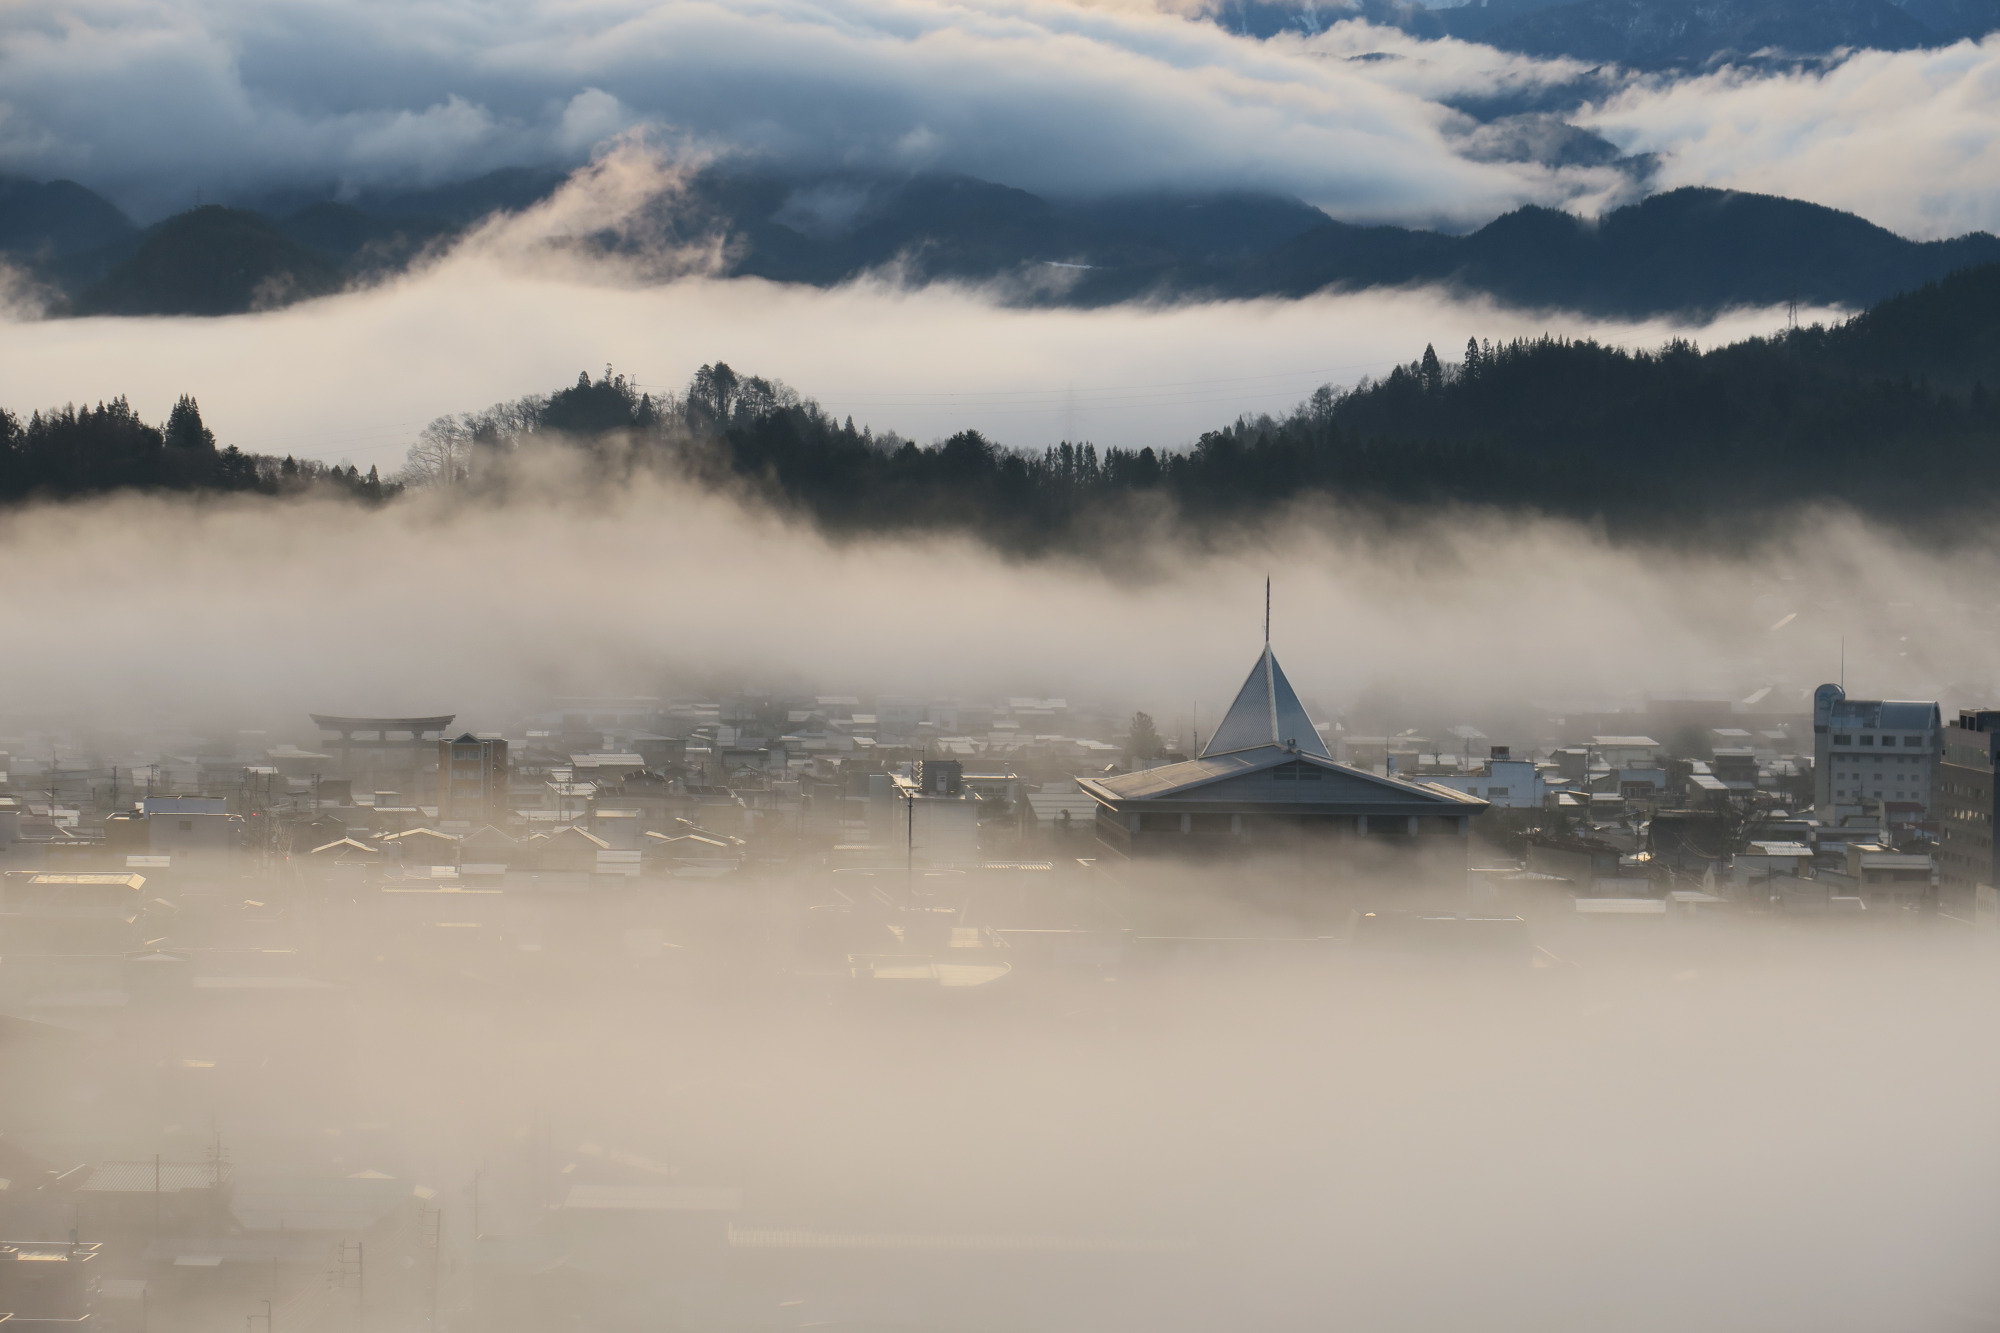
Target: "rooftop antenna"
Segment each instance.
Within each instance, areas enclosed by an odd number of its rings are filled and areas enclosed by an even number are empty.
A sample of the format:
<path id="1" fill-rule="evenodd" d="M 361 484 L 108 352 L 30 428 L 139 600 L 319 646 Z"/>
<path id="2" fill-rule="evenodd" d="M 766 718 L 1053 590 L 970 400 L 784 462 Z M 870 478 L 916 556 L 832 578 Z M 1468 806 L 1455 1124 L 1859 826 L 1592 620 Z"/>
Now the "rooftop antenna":
<path id="1" fill-rule="evenodd" d="M 1840 637 L 1840 651 L 1839 678 L 1841 688 L 1844 696 L 1845 689 L 1844 650 L 1844 635 Z"/>
<path id="2" fill-rule="evenodd" d="M 1265 679 L 1264 683 L 1269 717 L 1269 724 L 1273 743 L 1281 744 L 1285 741 L 1279 735 L 1274 676 L 1274 664 L 1270 646 L 1270 626 L 1271 580 L 1267 574 L 1265 605 L 1265 651 L 1262 658 L 1262 663 Z"/>

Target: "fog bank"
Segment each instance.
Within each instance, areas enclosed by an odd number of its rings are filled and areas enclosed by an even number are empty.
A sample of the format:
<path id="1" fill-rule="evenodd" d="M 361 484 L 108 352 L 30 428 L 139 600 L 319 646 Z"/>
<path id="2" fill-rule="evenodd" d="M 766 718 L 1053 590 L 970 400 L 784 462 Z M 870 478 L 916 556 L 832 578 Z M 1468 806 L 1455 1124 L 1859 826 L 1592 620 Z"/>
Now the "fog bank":
<path id="1" fill-rule="evenodd" d="M 611 363 L 649 389 L 682 390 L 698 365 L 720 359 L 742 372 L 783 379 L 836 414 L 924 441 L 972 427 L 1009 446 L 1036 450 L 1065 438 L 1126 447 L 1176 448 L 1243 413 L 1286 412 L 1324 382 L 1348 383 L 1418 358 L 1427 342 L 1453 360 L 1472 336 L 1496 340 L 1552 332 L 1647 347 L 1680 335 L 1720 343 L 1781 327 L 1784 311 L 1740 310 L 1708 323 L 1595 321 L 1557 312 L 1526 312 L 1428 290 L 1327 294 L 1301 300 L 1079 310 L 1008 308 L 979 291 L 941 285 L 908 291 L 886 277 L 830 290 L 694 276 L 660 284 L 633 281 L 630 269 L 558 265 L 502 235 L 466 245 L 439 264 L 384 286 L 268 313 L 215 319 L 101 319 L 0 322 L 0 402 L 17 412 L 126 394 L 147 418 L 162 417 L 180 393 L 194 393 L 219 440 L 253 452 L 343 460 L 393 471 L 428 420 L 564 385 Z"/>
<path id="2" fill-rule="evenodd" d="M 1170 528 L 1115 537 L 1097 554 L 1021 563 L 949 535 L 830 543 L 805 526 L 679 484 L 643 481 L 607 495 L 550 482 L 547 493 L 497 508 L 423 492 L 375 510 L 344 504 L 123 498 L 17 512 L 0 538 L 10 577 L 0 595 L 7 624 L 62 626 L 61 652 L 15 652 L 0 660 L 0 689 L 32 711 L 78 710 L 124 724 L 151 716 L 248 716 L 296 730 L 307 710 L 388 716 L 457 711 L 468 726 L 507 726 L 519 709 L 556 693 L 701 692 L 776 686 L 858 694 L 1061 695 L 1150 710 L 1177 728 L 1198 708 L 1213 724 L 1259 644 L 1263 577 L 1276 581 L 1275 641 L 1293 679 L 1320 719 L 1332 718 L 1365 696 L 1448 722 L 1518 716 L 1531 700 L 1557 710 L 1639 704 L 1646 693 L 1741 697 L 1768 685 L 1797 698 L 1841 669 L 1855 692 L 1978 703 L 1996 697 L 1992 583 L 2000 568 L 1991 543 L 1929 550 L 1836 512 L 1804 512 L 1774 525 L 1750 555 L 1624 546 L 1585 526 L 1456 512 L 1387 519 L 1315 504 L 1270 515 L 1221 548 L 1197 549 Z"/>

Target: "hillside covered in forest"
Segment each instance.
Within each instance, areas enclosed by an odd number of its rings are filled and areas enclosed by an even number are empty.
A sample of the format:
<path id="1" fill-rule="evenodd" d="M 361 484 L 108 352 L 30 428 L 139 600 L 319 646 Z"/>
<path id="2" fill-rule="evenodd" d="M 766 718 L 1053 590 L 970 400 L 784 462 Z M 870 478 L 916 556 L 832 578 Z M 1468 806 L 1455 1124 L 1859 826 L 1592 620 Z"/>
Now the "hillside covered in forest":
<path id="1" fill-rule="evenodd" d="M 614 373 L 431 424 L 398 479 L 218 448 L 186 398 L 162 427 L 147 426 L 125 402 L 0 417 L 0 496 L 14 500 L 128 489 L 294 493 L 319 487 L 378 501 L 406 486 L 453 486 L 472 500 L 533 500 L 534 471 L 515 464 L 541 451 L 568 451 L 566 472 L 612 484 L 651 471 L 750 496 L 840 534 L 956 530 L 1020 552 L 1092 545 L 1134 513 L 1166 518 L 1195 533 L 1224 533 L 1274 508 L 1318 496 L 1383 507 L 1466 505 L 1606 521 L 1615 533 L 1640 537 L 1828 500 L 1913 528 L 1985 509 L 2000 495 L 2000 264 L 1959 272 L 1831 328 L 1811 327 L 1705 350 L 1683 342 L 1637 352 L 1554 335 L 1493 345 L 1475 341 L 1450 360 L 1431 348 L 1377 380 L 1319 390 L 1287 416 L 1245 416 L 1184 442 L 1104 450 L 1087 441 L 997 442 L 970 428 L 926 445 L 838 418 L 777 382 L 710 364 L 678 395 L 648 396 Z"/>

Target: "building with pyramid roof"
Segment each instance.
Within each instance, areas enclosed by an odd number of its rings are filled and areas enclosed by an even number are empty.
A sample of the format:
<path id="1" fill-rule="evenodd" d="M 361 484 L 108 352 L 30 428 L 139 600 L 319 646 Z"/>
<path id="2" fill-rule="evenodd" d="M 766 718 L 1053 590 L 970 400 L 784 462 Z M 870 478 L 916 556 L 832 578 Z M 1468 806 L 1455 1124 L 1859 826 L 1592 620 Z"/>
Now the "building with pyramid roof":
<path id="1" fill-rule="evenodd" d="M 1224 718 L 1201 753 L 1202 758 L 1277 744 L 1330 761 L 1330 754 L 1267 643 Z"/>
<path id="2" fill-rule="evenodd" d="M 1100 857 L 1114 866 L 1159 859 L 1223 862 L 1279 861 L 1307 882 L 1333 884 L 1386 867 L 1410 869 L 1409 851 L 1421 853 L 1425 879 L 1463 877 L 1468 855 L 1470 818 L 1488 809 L 1488 802 L 1436 784 L 1384 776 L 1336 763 L 1267 643 L 1224 717 L 1197 758 L 1112 777 L 1079 780 L 1078 788 L 1097 803 L 1095 826 Z"/>

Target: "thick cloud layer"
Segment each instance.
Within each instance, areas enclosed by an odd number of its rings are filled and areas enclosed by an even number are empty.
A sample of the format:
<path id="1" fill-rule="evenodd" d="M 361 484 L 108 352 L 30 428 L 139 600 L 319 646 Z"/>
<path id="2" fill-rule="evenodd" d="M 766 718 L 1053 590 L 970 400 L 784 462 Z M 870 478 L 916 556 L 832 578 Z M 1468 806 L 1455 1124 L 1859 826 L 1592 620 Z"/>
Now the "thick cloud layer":
<path id="1" fill-rule="evenodd" d="M 147 214 L 187 205 L 197 189 L 242 191 L 282 183 L 433 181 L 518 162 L 577 162 L 602 138 L 638 123 L 663 124 L 721 147 L 819 167 L 946 168 L 1039 190 L 1073 190 L 1228 182 L 1292 189 L 1355 216 L 1481 218 L 1526 197 L 1557 201 L 1613 189 L 1618 174 L 1468 162 L 1451 145 L 1466 119 L 1429 99 L 1430 84 L 1485 91 L 1549 76 L 1527 62 L 1453 46 L 1446 68 L 1384 76 L 1380 62 L 1351 62 L 1342 42 L 1260 44 L 1172 16 L 1032 0 L 962 5 L 931 0 L 766 0 L 753 3 L 448 4 L 251 4 L 214 0 L 33 0 L 0 17 L 0 170 L 80 176 Z"/>
<path id="2" fill-rule="evenodd" d="M 0 172 L 81 178 L 148 219 L 196 202 L 281 188 L 440 182 L 507 165 L 577 165 L 610 136 L 643 124 L 728 152 L 796 167 L 951 170 L 1053 194 L 1158 187 L 1258 187 L 1293 192 L 1346 218 L 1472 224 L 1525 201 L 1592 211 L 1628 195 L 1631 175 L 1608 164 L 1497 161 L 1493 134 L 1453 107 L 1524 105 L 1582 72 L 1458 42 L 1429 42 L 1351 21 L 1312 38 L 1243 39 L 1140 3 L 1091 6 L 1055 0 L 603 0 L 583 7 L 544 0 L 316 3 L 311 0 L 23 0 L 0 11 Z M 1636 78 L 1582 119 L 1633 152 L 1659 154 L 1664 180 L 1786 193 L 1852 209 L 1905 233 L 1932 236 L 1989 224 L 1993 215 L 2000 42 L 1936 52 L 1862 53 L 1819 74 Z"/>
<path id="3" fill-rule="evenodd" d="M 2000 228 L 2000 34 L 1978 45 L 1964 41 L 1944 50 L 1895 53 L 1862 52 L 1823 72 L 1754 78 L 1730 70 L 1681 82 L 1652 82 L 1632 88 L 1583 117 L 1586 122 L 1631 152 L 1662 154 L 1659 184 L 1725 186 L 1802 198 L 1854 211 L 1904 234 L 1927 239 Z"/>

